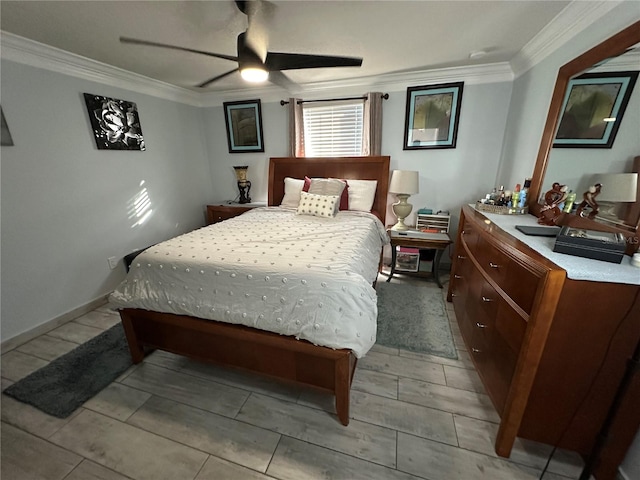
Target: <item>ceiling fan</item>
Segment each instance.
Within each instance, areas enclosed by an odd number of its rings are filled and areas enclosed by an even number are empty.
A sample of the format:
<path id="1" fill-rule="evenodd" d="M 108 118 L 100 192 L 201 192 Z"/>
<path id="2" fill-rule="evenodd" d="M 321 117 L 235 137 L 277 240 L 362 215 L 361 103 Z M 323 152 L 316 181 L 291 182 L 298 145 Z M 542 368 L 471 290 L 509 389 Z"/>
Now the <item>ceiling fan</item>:
<path id="1" fill-rule="evenodd" d="M 124 37 L 119 37 L 122 43 L 159 47 L 189 52 L 236 62 L 239 67 L 209 79 L 196 86 L 203 88 L 238 71 L 246 81 L 255 82 L 269 81 L 290 91 L 296 90 L 297 85 L 281 72 L 285 70 L 316 68 L 362 66 L 362 58 L 335 56 L 271 52 L 267 51 L 264 60 L 251 45 L 260 41 L 250 34 L 255 24 L 255 14 L 259 9 L 272 4 L 264 0 L 235 0 L 236 5 L 240 11 L 248 17 L 248 27 L 246 31 L 239 34 L 237 38 L 237 56 L 228 55 L 150 41 Z"/>

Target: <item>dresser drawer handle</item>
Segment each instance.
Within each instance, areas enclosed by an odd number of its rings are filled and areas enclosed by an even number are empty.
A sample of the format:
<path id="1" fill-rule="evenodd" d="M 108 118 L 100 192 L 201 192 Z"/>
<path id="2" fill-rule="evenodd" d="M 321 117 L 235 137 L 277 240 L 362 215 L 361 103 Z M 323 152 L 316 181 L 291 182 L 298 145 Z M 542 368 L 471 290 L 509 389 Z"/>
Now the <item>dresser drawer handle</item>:
<path id="1" fill-rule="evenodd" d="M 481 329 L 487 328 L 487 325 L 480 323 L 481 322 L 476 322 L 476 326 Z"/>
<path id="2" fill-rule="evenodd" d="M 493 302 L 494 300 L 488 297 L 483 296 L 481 297 L 483 302 L 490 303 L 488 302 Z"/>
<path id="3" fill-rule="evenodd" d="M 452 298 L 460 296 L 457 294 L 452 292 L 451 295 Z"/>
<path id="4" fill-rule="evenodd" d="M 496 269 L 500 268 L 500 265 L 496 264 L 492 262 L 489 262 L 489 267 L 492 268 Z"/>
<path id="5" fill-rule="evenodd" d="M 473 353 L 478 354 L 483 352 L 479 349 L 472 347 L 471 349 Z"/>
<path id="6" fill-rule="evenodd" d="M 454 278 L 457 279 L 461 279 L 464 277 L 460 276 L 462 275 L 454 274 Z"/>
<path id="7" fill-rule="evenodd" d="M 458 255 L 457 254 L 457 258 L 462 260 L 467 258 L 466 256 Z"/>

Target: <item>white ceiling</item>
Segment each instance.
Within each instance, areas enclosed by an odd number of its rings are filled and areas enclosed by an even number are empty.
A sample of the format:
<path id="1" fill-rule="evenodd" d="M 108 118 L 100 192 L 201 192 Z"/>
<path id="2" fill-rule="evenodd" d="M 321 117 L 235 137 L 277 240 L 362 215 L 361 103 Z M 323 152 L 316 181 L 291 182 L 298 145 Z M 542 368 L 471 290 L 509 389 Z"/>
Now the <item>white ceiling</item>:
<path id="1" fill-rule="evenodd" d="M 273 0 L 261 8 L 251 28 L 259 27 L 269 51 L 363 57 L 363 67 L 322 68 L 284 72 L 295 82 L 303 84 L 376 76 L 392 73 L 406 73 L 443 68 L 509 62 L 572 1 L 542 1 L 287 1 Z M 0 5 L 0 28 L 4 31 L 179 87 L 198 90 L 193 86 L 236 67 L 236 62 L 189 53 L 144 46 L 120 44 L 121 35 L 235 56 L 237 35 L 247 29 L 247 17 L 240 12 L 232 0 L 202 1 L 21 1 L 1 0 Z M 206 88 L 210 92 L 251 88 L 236 73 Z M 470 53 L 481 50 L 488 52 L 482 59 L 469 59 Z"/>

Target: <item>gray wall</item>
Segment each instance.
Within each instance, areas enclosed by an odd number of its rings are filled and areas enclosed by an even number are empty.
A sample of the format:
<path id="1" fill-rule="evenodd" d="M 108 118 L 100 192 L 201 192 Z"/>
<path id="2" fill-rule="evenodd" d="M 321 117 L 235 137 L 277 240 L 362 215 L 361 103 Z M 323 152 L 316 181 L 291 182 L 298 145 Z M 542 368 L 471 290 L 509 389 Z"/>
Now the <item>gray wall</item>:
<path id="1" fill-rule="evenodd" d="M 2 311 L 1 336 L 4 341 L 85 304 L 111 291 L 123 277 L 125 269 L 122 261 L 116 270 L 110 270 L 107 258 L 113 256 L 120 259 L 127 253 L 203 225 L 203 206 L 211 195 L 211 174 L 200 109 L 7 61 L 2 61 L 2 106 L 15 146 L 2 148 L 1 168 L 2 244 Z M 96 150 L 83 97 L 84 92 L 122 99 L 137 103 L 147 151 L 114 151 Z M 134 227 L 135 219 L 129 218 L 132 202 L 143 188 L 147 189 L 153 212 L 145 223 Z"/>
<path id="2" fill-rule="evenodd" d="M 511 82 L 479 84 L 465 84 L 463 94 L 456 149 L 413 150 L 403 151 L 406 91 L 387 91 L 391 97 L 383 102 L 383 121 L 382 154 L 391 156 L 391 169 L 419 170 L 420 174 L 420 193 L 409 198 L 414 207 L 414 211 L 408 221 L 414 222 L 413 217 L 417 208 L 426 207 L 436 210 L 449 210 L 454 217 L 452 224 L 455 228 L 461 204 L 476 201 L 493 187 L 500 157 L 511 92 Z M 287 110 L 278 103 L 262 103 L 265 153 L 230 154 L 227 149 L 224 122 L 224 115 L 222 107 L 205 108 L 205 123 L 208 134 L 208 150 L 217 152 L 210 157 L 212 169 L 216 174 L 213 179 L 216 200 L 232 199 L 238 194 L 232 165 L 249 165 L 248 176 L 252 183 L 252 201 L 267 201 L 268 157 L 287 155 Z M 387 223 L 395 223 L 395 218 L 389 210 Z M 336 97 L 342 96 L 338 90 Z"/>

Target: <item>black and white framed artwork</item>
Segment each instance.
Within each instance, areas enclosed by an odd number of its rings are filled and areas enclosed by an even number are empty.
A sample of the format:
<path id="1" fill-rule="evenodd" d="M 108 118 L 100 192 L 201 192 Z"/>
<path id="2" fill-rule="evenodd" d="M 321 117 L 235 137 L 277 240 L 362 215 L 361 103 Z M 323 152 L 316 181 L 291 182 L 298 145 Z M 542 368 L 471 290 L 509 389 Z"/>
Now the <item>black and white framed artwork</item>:
<path id="1" fill-rule="evenodd" d="M 96 143 L 97 149 L 120 150 L 146 150 L 137 109 L 136 103 L 85 93 L 84 97 Z"/>
<path id="2" fill-rule="evenodd" d="M 8 126 L 1 106 L 0 107 L 0 116 L 1 128 L 0 145 L 5 146 L 12 146 L 14 145 L 10 131 Z"/>

